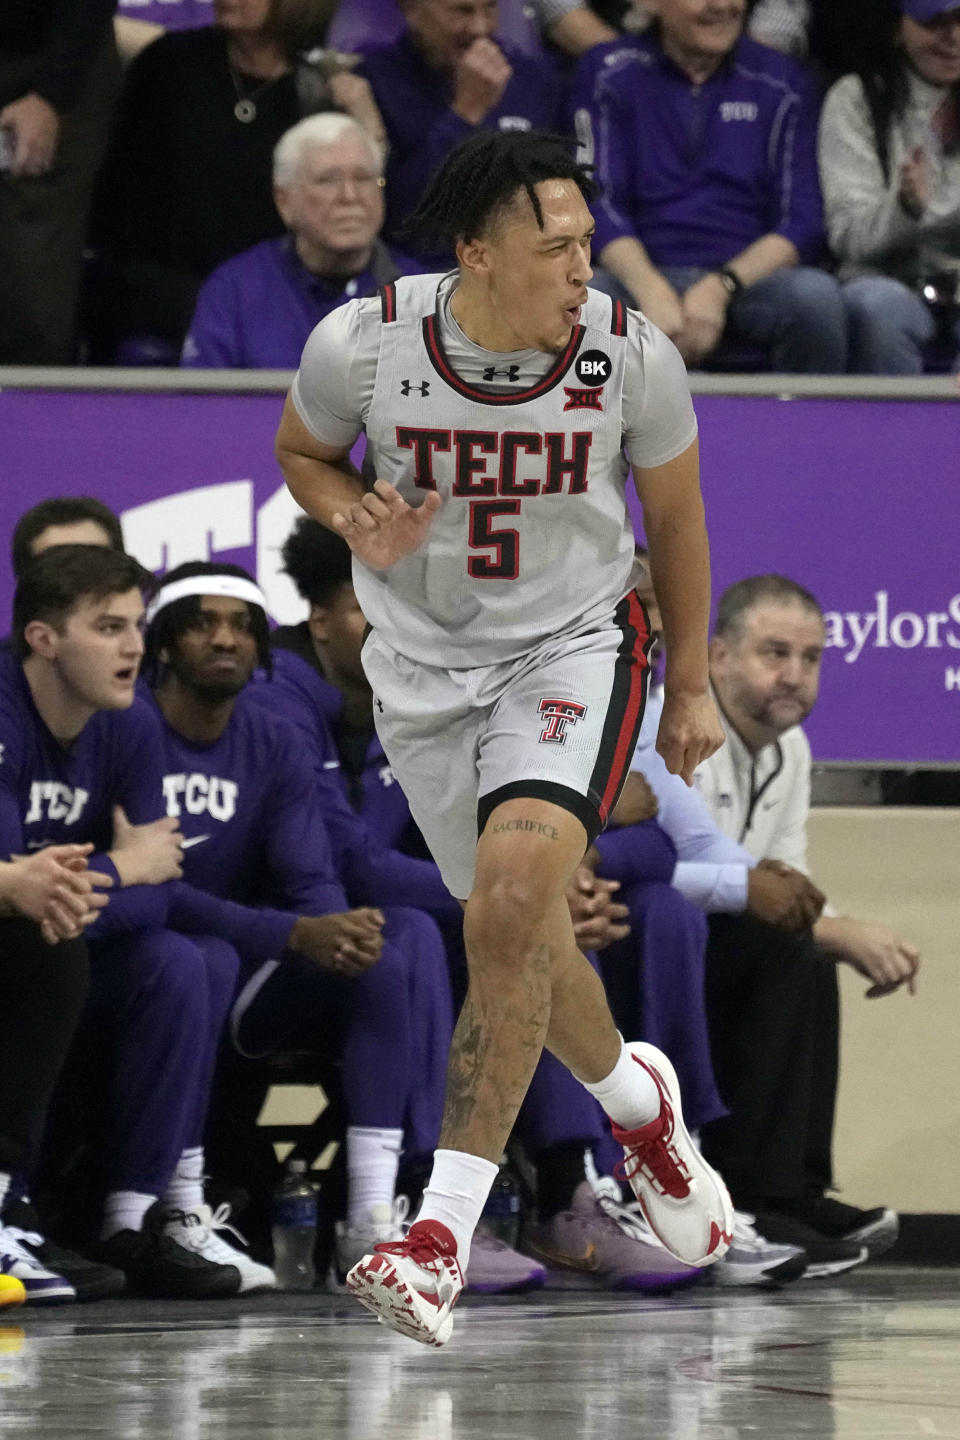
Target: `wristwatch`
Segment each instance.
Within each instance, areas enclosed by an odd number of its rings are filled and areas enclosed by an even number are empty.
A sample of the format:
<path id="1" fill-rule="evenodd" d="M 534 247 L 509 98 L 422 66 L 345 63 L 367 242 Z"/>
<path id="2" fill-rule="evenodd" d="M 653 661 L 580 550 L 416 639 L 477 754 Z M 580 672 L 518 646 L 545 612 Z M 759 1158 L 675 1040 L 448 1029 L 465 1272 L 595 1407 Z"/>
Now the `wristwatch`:
<path id="1" fill-rule="evenodd" d="M 721 281 L 731 299 L 735 297 L 745 289 L 743 282 L 733 269 L 729 267 L 723 267 L 714 272 Z"/>

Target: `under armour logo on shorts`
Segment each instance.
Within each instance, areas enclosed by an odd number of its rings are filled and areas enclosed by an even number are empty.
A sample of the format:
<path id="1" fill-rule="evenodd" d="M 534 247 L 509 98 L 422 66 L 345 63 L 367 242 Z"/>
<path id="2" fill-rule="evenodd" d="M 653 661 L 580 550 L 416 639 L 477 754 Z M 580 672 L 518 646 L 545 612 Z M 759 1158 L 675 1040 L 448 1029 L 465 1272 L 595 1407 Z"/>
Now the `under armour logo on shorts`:
<path id="1" fill-rule="evenodd" d="M 540 700 L 538 709 L 541 717 L 546 717 L 548 722 L 547 726 L 540 735 L 540 743 L 549 743 L 564 744 L 566 739 L 565 728 L 568 724 L 574 724 L 587 714 L 587 707 L 577 702 L 545 698 Z"/>

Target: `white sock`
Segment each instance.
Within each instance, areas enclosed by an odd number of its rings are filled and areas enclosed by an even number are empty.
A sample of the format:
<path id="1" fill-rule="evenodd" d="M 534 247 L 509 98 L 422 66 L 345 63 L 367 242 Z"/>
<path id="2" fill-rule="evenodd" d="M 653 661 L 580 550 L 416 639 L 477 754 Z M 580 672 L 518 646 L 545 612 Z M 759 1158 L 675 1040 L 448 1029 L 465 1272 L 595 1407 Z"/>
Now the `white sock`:
<path id="1" fill-rule="evenodd" d="M 618 1125 L 626 1129 L 636 1129 L 655 1120 L 660 1114 L 661 1100 L 659 1091 L 654 1081 L 645 1068 L 634 1060 L 628 1045 L 621 1038 L 622 1047 L 620 1056 L 614 1068 L 606 1078 L 596 1083 L 581 1082 L 596 1099 L 609 1117 Z"/>
<path id="2" fill-rule="evenodd" d="M 351 1126 L 346 1131 L 348 1193 L 348 1209 L 347 1220 L 349 1228 L 360 1229 L 367 1223 L 373 1206 L 379 1204 L 393 1205 L 403 1134 L 402 1130 Z"/>
<path id="3" fill-rule="evenodd" d="M 10 1188 L 11 1180 L 11 1174 L 4 1172 L 0 1172 L 0 1212 L 1 1214 Z"/>
<path id="4" fill-rule="evenodd" d="M 158 1197 L 133 1191 L 118 1191 L 108 1193 L 105 1200 L 103 1220 L 100 1235 L 100 1240 L 107 1240 L 122 1230 L 142 1231 L 145 1214 L 155 1202 Z"/>
<path id="5" fill-rule="evenodd" d="M 173 1175 L 163 1197 L 166 1204 L 178 1210 L 192 1210 L 204 1205 L 204 1193 L 203 1186 L 204 1152 L 202 1146 L 183 1150 Z"/>
<path id="6" fill-rule="evenodd" d="M 457 1258 L 464 1276 L 469 1262 L 471 1239 L 499 1168 L 496 1163 L 459 1151 L 439 1149 L 435 1152 L 430 1181 L 423 1194 L 423 1201 L 416 1220 L 434 1219 L 447 1226 L 453 1234 L 457 1245 Z"/>

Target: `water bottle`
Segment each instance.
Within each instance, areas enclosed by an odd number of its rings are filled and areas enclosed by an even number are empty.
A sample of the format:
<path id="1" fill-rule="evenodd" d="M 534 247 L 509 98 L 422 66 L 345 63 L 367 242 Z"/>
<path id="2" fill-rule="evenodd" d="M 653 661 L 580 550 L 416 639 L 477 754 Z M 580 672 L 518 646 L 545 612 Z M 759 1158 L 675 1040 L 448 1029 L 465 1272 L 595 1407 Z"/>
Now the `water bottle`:
<path id="1" fill-rule="evenodd" d="M 272 1237 L 275 1272 L 279 1289 L 290 1291 L 308 1291 L 313 1288 L 316 1278 L 314 1251 L 317 1233 L 318 1208 L 316 1190 L 308 1176 L 305 1160 L 289 1160 L 284 1178 L 274 1195 L 272 1209 Z"/>
<path id="2" fill-rule="evenodd" d="M 511 1248 L 516 1248 L 519 1236 L 520 1216 L 520 1195 L 505 1155 L 501 1157 L 499 1170 L 482 1213 L 482 1219 L 487 1231 Z"/>

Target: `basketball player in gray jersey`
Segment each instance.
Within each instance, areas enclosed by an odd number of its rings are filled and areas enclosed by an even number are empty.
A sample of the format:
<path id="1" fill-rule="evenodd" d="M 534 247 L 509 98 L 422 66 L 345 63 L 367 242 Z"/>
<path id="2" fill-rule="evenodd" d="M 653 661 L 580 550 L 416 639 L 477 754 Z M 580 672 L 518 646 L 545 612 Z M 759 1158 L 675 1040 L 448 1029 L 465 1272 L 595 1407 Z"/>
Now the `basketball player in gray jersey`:
<path id="1" fill-rule="evenodd" d="M 401 279 L 374 300 L 350 302 L 323 320 L 309 340 L 278 433 L 278 453 L 290 490 L 305 510 L 344 536 L 354 555 L 354 586 L 372 630 L 362 651 L 385 751 L 452 893 L 463 901 L 470 985 L 451 1049 L 443 1130 L 418 1219 L 402 1241 L 376 1246 L 347 1276 L 353 1294 L 392 1327 L 428 1345 L 447 1342 L 475 1228 L 511 1127 L 544 1045 L 552 1051 L 603 1105 L 625 1150 L 624 1170 L 656 1235 L 677 1258 L 698 1266 L 718 1260 L 729 1244 L 733 1212 L 723 1183 L 700 1157 L 683 1124 L 676 1077 L 666 1056 L 645 1043 L 625 1043 L 614 1027 L 600 981 L 576 945 L 565 897 L 567 883 L 616 802 L 635 744 L 645 702 L 650 635 L 645 612 L 633 592 L 633 540 L 623 488 L 632 466 L 661 603 L 669 667 L 659 747 L 670 769 L 686 778 L 723 740 L 707 682 L 708 550 L 699 485 L 695 421 L 682 362 L 670 342 L 643 318 L 588 288 L 592 183 L 561 141 L 534 131 L 477 135 L 447 159 L 424 198 L 416 224 L 458 257 L 456 273 Z M 369 488 L 348 462 L 349 450 L 365 430 Z"/>

